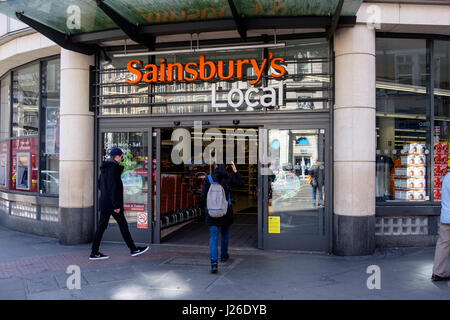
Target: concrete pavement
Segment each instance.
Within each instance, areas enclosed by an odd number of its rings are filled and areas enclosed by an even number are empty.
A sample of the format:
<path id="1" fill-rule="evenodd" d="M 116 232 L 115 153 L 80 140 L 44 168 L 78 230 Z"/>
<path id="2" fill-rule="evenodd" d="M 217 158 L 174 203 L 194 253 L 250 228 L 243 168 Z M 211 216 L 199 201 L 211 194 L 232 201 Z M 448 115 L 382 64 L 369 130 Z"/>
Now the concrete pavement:
<path id="1" fill-rule="evenodd" d="M 230 249 L 230 261 L 219 265 L 219 274 L 209 274 L 208 247 L 164 245 L 151 245 L 149 252 L 137 257 L 131 257 L 124 243 L 102 243 L 101 252 L 110 255 L 110 259 L 102 261 L 89 261 L 90 245 L 61 246 L 56 239 L 40 237 L 13 231 L 0 226 L 0 299 L 49 299 L 54 300 L 77 299 L 201 299 L 259 300 L 264 299 L 378 299 L 450 299 L 450 283 L 442 282 L 434 283 L 430 280 L 435 247 L 392 249 L 379 249 L 373 256 L 355 257 L 340 257 L 324 254 L 274 251 L 264 251 L 256 249 Z M 70 265 L 78 266 L 81 271 L 81 288 L 69 290 L 66 285 L 70 275 L 65 272 Z M 367 268 L 373 264 L 380 268 L 380 289 L 368 289 L 367 283 L 372 274 L 367 273 Z M 450 263 L 447 269 L 450 275 Z"/>

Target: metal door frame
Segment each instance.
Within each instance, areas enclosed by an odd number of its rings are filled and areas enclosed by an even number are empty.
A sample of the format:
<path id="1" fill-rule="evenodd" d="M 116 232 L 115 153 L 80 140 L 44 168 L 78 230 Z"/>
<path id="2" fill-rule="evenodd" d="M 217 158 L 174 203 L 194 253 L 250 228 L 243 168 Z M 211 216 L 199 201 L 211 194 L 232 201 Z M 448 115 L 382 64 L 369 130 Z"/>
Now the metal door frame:
<path id="1" fill-rule="evenodd" d="M 151 127 L 151 136 L 152 148 L 151 152 L 152 178 L 152 190 L 151 194 L 152 202 L 153 204 L 153 137 L 157 136 L 156 137 L 156 154 L 154 155 L 156 160 L 156 175 L 155 202 L 152 207 L 152 243 L 159 244 L 161 243 L 161 225 L 160 212 L 161 182 L 160 178 L 161 174 L 160 160 L 161 158 L 160 154 L 161 148 L 161 129 Z"/>

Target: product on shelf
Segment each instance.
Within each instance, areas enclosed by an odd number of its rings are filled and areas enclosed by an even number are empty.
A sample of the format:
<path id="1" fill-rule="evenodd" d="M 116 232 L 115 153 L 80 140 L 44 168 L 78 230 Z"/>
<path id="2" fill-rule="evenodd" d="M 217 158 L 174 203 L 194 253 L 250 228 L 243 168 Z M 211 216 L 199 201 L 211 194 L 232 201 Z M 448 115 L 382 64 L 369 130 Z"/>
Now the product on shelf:
<path id="1" fill-rule="evenodd" d="M 449 145 L 447 142 L 438 142 L 434 144 L 434 154 L 443 154 L 448 155 Z"/>
<path id="2" fill-rule="evenodd" d="M 435 188 L 434 191 L 434 200 L 437 201 L 441 201 L 441 190 L 439 188 Z"/>
<path id="3" fill-rule="evenodd" d="M 401 165 L 407 166 L 408 165 L 425 165 L 425 155 L 421 155 L 410 154 L 402 156 L 401 157 Z"/>
<path id="4" fill-rule="evenodd" d="M 409 201 L 422 201 L 426 200 L 426 179 L 425 181 L 426 173 L 426 143 L 411 142 L 404 145 L 401 151 L 400 162 L 400 166 L 394 169 L 394 191 L 395 189 L 394 198 L 396 200 Z"/>
<path id="5" fill-rule="evenodd" d="M 449 168 L 450 166 L 450 153 L 448 157 L 448 161 L 447 164 Z M 450 145 L 450 142 L 448 142 L 447 149 Z"/>
<path id="6" fill-rule="evenodd" d="M 426 194 L 425 190 L 416 190 L 418 191 L 407 189 L 409 190 L 404 190 L 396 189 L 395 192 L 395 199 L 397 200 L 412 201 L 419 200 L 417 201 L 422 201 L 426 200 Z"/>
<path id="7" fill-rule="evenodd" d="M 416 143 L 412 142 L 414 143 L 406 143 L 403 148 L 403 152 L 407 154 L 420 154 L 424 155 L 426 151 L 426 144 L 422 143 Z"/>
<path id="8" fill-rule="evenodd" d="M 433 191 L 434 195 L 434 201 L 441 201 L 441 192 L 442 182 L 444 177 L 447 173 L 449 164 L 448 150 L 449 150 L 449 142 L 436 142 L 434 145 L 434 170 L 433 175 L 434 187 Z"/>
<path id="9" fill-rule="evenodd" d="M 402 189 L 417 190 L 421 190 L 425 189 L 425 178 L 414 178 L 409 177 L 405 178 L 399 178 L 395 179 L 395 183 L 394 184 L 396 189 Z"/>
<path id="10" fill-rule="evenodd" d="M 395 168 L 395 176 L 398 177 L 405 177 L 420 178 L 424 178 L 426 170 L 425 171 L 425 166 L 413 166 L 412 165 L 408 166 Z"/>

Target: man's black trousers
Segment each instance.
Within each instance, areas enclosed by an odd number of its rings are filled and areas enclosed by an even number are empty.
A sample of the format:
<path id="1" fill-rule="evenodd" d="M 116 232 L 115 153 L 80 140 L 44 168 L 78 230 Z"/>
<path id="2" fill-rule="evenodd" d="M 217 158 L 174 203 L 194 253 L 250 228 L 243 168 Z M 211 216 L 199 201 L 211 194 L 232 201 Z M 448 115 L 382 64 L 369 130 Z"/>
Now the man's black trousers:
<path id="1" fill-rule="evenodd" d="M 118 213 L 111 211 L 100 211 L 100 217 L 96 232 L 95 233 L 92 245 L 92 253 L 97 253 L 99 250 L 101 240 L 106 229 L 108 225 L 111 214 L 118 224 L 121 234 L 129 249 L 132 251 L 136 250 L 136 247 L 129 231 L 128 224 L 125 218 L 124 214 L 123 209 Z"/>

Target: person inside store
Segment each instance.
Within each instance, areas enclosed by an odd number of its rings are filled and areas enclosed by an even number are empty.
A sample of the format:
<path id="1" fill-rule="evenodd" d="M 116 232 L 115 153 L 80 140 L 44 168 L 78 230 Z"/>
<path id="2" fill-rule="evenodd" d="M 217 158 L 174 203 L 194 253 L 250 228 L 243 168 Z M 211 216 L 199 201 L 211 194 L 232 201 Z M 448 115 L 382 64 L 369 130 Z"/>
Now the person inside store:
<path id="1" fill-rule="evenodd" d="M 445 271 L 448 258 L 450 250 L 450 173 L 447 173 L 444 178 L 442 183 L 441 194 L 442 195 L 441 202 L 441 211 L 439 229 L 439 234 L 438 239 L 436 245 L 433 268 L 432 275 L 432 281 L 450 281 L 450 276 L 446 275 Z"/>
<path id="2" fill-rule="evenodd" d="M 316 197 L 318 192 L 318 206 L 323 206 L 323 193 L 324 179 L 324 175 L 323 162 L 316 161 L 313 166 L 312 166 L 308 169 L 306 169 L 306 174 L 312 176 L 309 180 L 312 187 L 312 206 L 315 207 L 316 205 Z"/>
<path id="3" fill-rule="evenodd" d="M 100 175 L 98 185 L 100 192 L 99 211 L 100 209 L 100 219 L 94 237 L 91 250 L 90 260 L 97 260 L 108 259 L 109 256 L 102 254 L 99 250 L 101 239 L 108 225 L 111 215 L 117 221 L 122 236 L 130 251 L 130 255 L 134 257 L 142 254 L 147 251 L 149 247 L 136 247 L 129 230 L 127 222 L 124 214 L 123 191 L 123 185 L 121 177 L 124 167 L 120 164 L 123 160 L 123 151 L 119 148 L 113 148 L 109 154 L 109 158 L 103 162 L 100 168 Z"/>
<path id="4" fill-rule="evenodd" d="M 227 172 L 227 167 L 223 164 L 216 165 L 214 171 L 210 176 L 213 182 L 217 182 L 223 187 L 226 196 L 229 200 L 227 210 L 225 215 L 221 217 L 212 217 L 206 212 L 206 224 L 208 225 L 210 234 L 209 241 L 210 251 L 211 273 L 218 273 L 218 235 L 220 229 L 221 237 L 221 262 L 226 262 L 229 258 L 228 250 L 230 227 L 233 223 L 233 211 L 231 203 L 231 187 L 236 186 L 240 186 L 244 184 L 240 174 L 237 170 L 235 164 L 232 162 L 230 166 L 232 173 Z M 206 205 L 208 193 L 211 184 L 209 178 L 206 178 L 203 185 L 200 200 L 201 207 L 207 211 Z"/>

